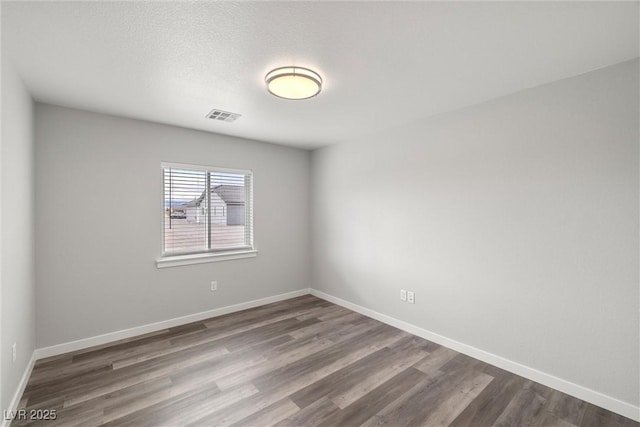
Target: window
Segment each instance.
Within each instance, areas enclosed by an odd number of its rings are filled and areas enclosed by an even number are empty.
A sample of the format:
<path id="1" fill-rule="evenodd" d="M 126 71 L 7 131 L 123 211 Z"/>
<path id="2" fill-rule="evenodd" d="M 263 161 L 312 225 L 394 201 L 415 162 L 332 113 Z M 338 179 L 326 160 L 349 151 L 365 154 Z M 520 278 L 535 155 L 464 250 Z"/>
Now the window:
<path id="1" fill-rule="evenodd" d="M 253 250 L 253 236 L 252 175 L 251 171 L 234 170 L 211 167 L 162 163 L 163 183 L 163 257 L 179 257 L 183 258 L 187 255 L 199 255 L 199 260 L 204 255 L 214 256 Z M 158 268 L 162 262 L 162 258 L 158 263 Z"/>

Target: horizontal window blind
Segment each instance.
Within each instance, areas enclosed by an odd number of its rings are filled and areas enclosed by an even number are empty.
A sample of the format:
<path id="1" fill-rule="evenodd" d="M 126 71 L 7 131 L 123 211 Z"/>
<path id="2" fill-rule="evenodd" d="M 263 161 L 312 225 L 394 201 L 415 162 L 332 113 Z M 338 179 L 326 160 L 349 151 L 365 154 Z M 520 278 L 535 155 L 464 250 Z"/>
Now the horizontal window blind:
<path id="1" fill-rule="evenodd" d="M 187 165 L 163 165 L 163 176 L 164 200 L 163 209 L 164 219 L 163 242 L 163 255 L 190 254 L 208 252 L 215 252 L 253 248 L 252 175 L 250 171 L 231 171 L 220 169 Z"/>

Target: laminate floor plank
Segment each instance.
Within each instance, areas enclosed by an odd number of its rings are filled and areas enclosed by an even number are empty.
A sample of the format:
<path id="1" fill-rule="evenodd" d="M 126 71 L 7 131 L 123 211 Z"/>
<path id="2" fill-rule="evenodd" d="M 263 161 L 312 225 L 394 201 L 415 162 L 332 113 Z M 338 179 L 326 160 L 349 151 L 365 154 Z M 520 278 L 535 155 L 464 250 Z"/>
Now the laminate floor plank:
<path id="1" fill-rule="evenodd" d="M 298 314 L 297 317 L 300 320 L 305 320 L 306 318 L 315 317 L 317 318 L 324 315 L 338 311 L 342 307 L 333 305 L 324 306 L 320 306 L 310 309 L 306 310 L 306 312 L 302 314 Z"/>
<path id="2" fill-rule="evenodd" d="M 65 406 L 71 406 L 111 392 L 143 382 L 170 375 L 185 368 L 202 363 L 208 363 L 229 352 L 223 347 L 219 346 L 214 348 L 200 349 L 191 348 L 182 355 L 172 354 L 159 360 L 153 360 L 119 369 L 96 372 L 78 377 L 75 381 L 71 379 L 61 384 L 38 390 L 38 396 L 44 396 L 64 390 L 65 398 Z"/>
<path id="3" fill-rule="evenodd" d="M 114 414 L 115 418 L 138 411 L 152 405 L 166 400 L 180 394 L 172 385 L 171 379 L 165 377 L 153 381 L 142 383 L 116 391 L 100 397 L 94 401 L 87 402 L 88 406 L 96 407 L 101 406 L 105 415 Z"/>
<path id="4" fill-rule="evenodd" d="M 151 334 L 145 337 L 135 341 L 124 340 L 111 346 L 102 346 L 94 350 L 82 352 L 73 356 L 72 361 L 74 363 L 89 359 L 99 359 L 103 360 L 112 358 L 114 355 L 119 354 L 139 351 L 140 347 L 147 344 L 151 344 L 166 340 L 176 336 L 180 336 L 193 331 L 206 330 L 205 326 L 201 324 L 189 324 L 181 328 L 173 328 L 167 329 L 163 334 Z M 136 346 L 131 346 L 132 341 L 136 343 Z"/>
<path id="5" fill-rule="evenodd" d="M 69 378 L 94 371 L 107 368 L 113 368 L 117 369 L 116 363 L 119 358 L 129 358 L 140 361 L 146 360 L 150 358 L 148 355 L 160 352 L 168 354 L 172 349 L 170 342 L 167 340 L 140 345 L 133 348 L 131 350 L 114 353 L 106 357 L 85 359 L 49 370 L 37 370 L 37 374 L 33 376 L 30 382 L 30 387 L 43 386 L 52 383 L 58 383 L 63 380 Z"/>
<path id="6" fill-rule="evenodd" d="M 428 374 L 437 370 L 442 366 L 458 355 L 459 353 L 445 347 L 440 347 L 429 354 L 429 356 L 424 358 L 419 362 L 414 365 L 415 368 L 423 372 Z"/>
<path id="7" fill-rule="evenodd" d="M 322 398 L 308 406 L 299 410 L 295 413 L 287 418 L 276 423 L 275 425 L 282 427 L 305 426 L 310 427 L 314 427 L 321 423 L 325 419 L 333 414 L 337 413 L 340 409 L 332 401 L 327 398 Z"/>
<path id="8" fill-rule="evenodd" d="M 328 340 L 322 340 L 312 339 L 289 350 L 291 351 L 281 353 L 278 357 L 271 358 L 264 362 L 233 373 L 216 380 L 217 385 L 223 390 L 245 382 L 253 381 L 255 378 L 266 375 L 275 370 L 283 367 L 302 359 L 323 349 L 330 347 L 333 343 Z"/>
<path id="9" fill-rule="evenodd" d="M 494 423 L 494 427 L 507 427 L 511 426 L 532 427 L 537 425 L 543 416 L 543 411 L 548 400 L 550 389 L 539 385 L 531 381 L 527 381 L 523 388 L 519 390 L 503 412 Z"/>
<path id="10" fill-rule="evenodd" d="M 320 322 L 317 318 L 312 318 L 301 321 L 297 319 L 293 318 L 267 325 L 242 333 L 223 338 L 217 341 L 226 347 L 232 352 L 270 339 L 278 337 L 284 334 L 289 334 L 304 327 L 315 324 Z"/>
<path id="11" fill-rule="evenodd" d="M 323 397 L 329 397 L 338 407 L 343 408 L 352 403 L 367 393 L 424 357 L 427 353 L 419 346 L 415 347 L 411 336 L 400 340 L 413 345 L 398 346 L 393 349 L 385 347 L 333 373 L 295 393 L 290 397 L 297 405 L 303 408 Z"/>
<path id="12" fill-rule="evenodd" d="M 302 338 L 316 335 L 320 333 L 332 330 L 335 328 L 348 324 L 357 319 L 360 315 L 352 312 L 350 313 L 343 313 L 339 316 L 331 317 L 329 320 L 321 321 L 312 325 L 305 327 L 291 333 L 289 334 L 295 338 Z"/>
<path id="13" fill-rule="evenodd" d="M 329 321 L 335 318 L 340 317 L 351 314 L 355 313 L 354 312 L 350 310 L 343 307 L 338 306 L 334 306 L 331 310 L 318 316 L 317 316 L 319 320 L 324 321 Z"/>
<path id="14" fill-rule="evenodd" d="M 288 398 L 284 398 L 262 409 L 251 415 L 232 424 L 232 426 L 236 426 L 240 427 L 245 426 L 271 426 L 299 412 L 300 408 Z"/>
<path id="15" fill-rule="evenodd" d="M 194 418 L 200 418 L 210 408 L 210 404 L 224 399 L 224 394 L 213 384 L 209 384 L 208 386 L 195 389 L 166 401 L 162 401 L 114 419 L 103 425 L 113 427 L 117 426 L 124 427 L 177 425 L 181 425 L 185 422 Z M 236 397 L 240 400 L 254 390 L 247 390 Z M 179 420 L 175 419 L 179 416 Z"/>
<path id="16" fill-rule="evenodd" d="M 51 367 L 62 364 L 77 362 L 81 356 L 90 353 L 93 355 L 99 354 L 99 350 L 107 349 L 111 349 L 111 351 L 116 351 L 120 348 L 119 345 L 122 344 L 135 342 L 137 347 L 142 345 L 153 338 L 156 337 L 161 340 L 165 336 L 170 333 L 169 328 L 143 334 L 138 336 L 122 339 L 112 342 L 94 346 L 87 348 L 78 350 L 68 353 L 39 360 L 36 362 L 36 366 L 40 368 Z"/>
<path id="17" fill-rule="evenodd" d="M 570 423 L 551 413 L 547 412 L 543 412 L 537 421 L 535 425 L 537 427 L 579 427 L 574 424 Z"/>
<path id="18" fill-rule="evenodd" d="M 404 336 L 405 334 L 388 326 L 380 324 L 378 330 L 371 334 L 367 334 L 359 337 L 361 339 L 336 344 L 307 358 L 278 369 L 266 375 L 259 377 L 251 382 L 262 392 L 244 401 L 195 422 L 195 424 L 218 425 L 225 425 L 232 424 L 260 410 L 326 376 L 372 353 L 390 343 Z"/>
<path id="19" fill-rule="evenodd" d="M 328 416 L 318 425 L 323 427 L 346 426 L 358 426 L 363 424 L 381 410 L 385 408 L 406 392 L 424 380 L 426 375 L 420 371 L 410 367 L 395 376 L 386 382 L 377 387 L 345 408 Z"/>
<path id="20" fill-rule="evenodd" d="M 429 374 L 418 384 L 398 397 L 395 401 L 380 411 L 363 425 L 368 427 L 385 425 L 406 426 L 420 425 L 444 401 L 453 395 L 459 393 L 463 388 L 462 384 L 467 380 L 471 380 L 483 374 L 477 366 L 473 365 L 459 370 L 442 371 L 438 370 Z"/>
<path id="21" fill-rule="evenodd" d="M 518 376 L 511 374 L 505 374 L 502 376 L 496 377 L 465 409 L 450 425 L 453 427 L 475 427 L 479 425 L 488 426 L 493 425 L 511 401 L 515 396 L 518 390 L 524 386 L 525 380 Z"/>
<path id="22" fill-rule="evenodd" d="M 621 416 L 591 404 L 586 404 L 586 408 L 580 427 L 625 427 L 627 420 Z"/>
<path id="23" fill-rule="evenodd" d="M 263 363 L 266 359 L 260 354 L 255 354 L 252 352 L 247 352 L 243 354 L 232 354 L 230 353 L 219 358 L 192 365 L 186 368 L 177 371 L 169 376 L 174 384 L 185 383 L 189 384 L 214 382 L 221 378 L 244 370 Z"/>
<path id="24" fill-rule="evenodd" d="M 54 410 L 57 416 L 54 420 L 16 419 L 10 424 L 15 427 L 102 426 L 268 426 L 374 426 L 567 427 L 640 427 L 639 423 L 395 328 L 310 295 L 295 298 L 170 328 L 37 361 L 17 408 L 25 411 Z"/>
<path id="25" fill-rule="evenodd" d="M 331 399 L 339 408 L 345 408 L 374 389 L 408 368 L 426 353 L 420 349 L 409 349 L 402 352 L 393 354 L 377 366 L 368 371 L 362 372 L 362 378 L 359 380 L 355 380 L 331 392 Z"/>
<path id="26" fill-rule="evenodd" d="M 282 309 L 277 312 L 268 314 L 258 317 L 246 317 L 238 322 L 228 322 L 225 324 L 220 324 L 213 322 L 207 323 L 207 330 L 192 334 L 172 338 L 171 343 L 177 345 L 191 343 L 199 343 L 227 337 L 285 320 L 294 318 L 300 321 L 318 317 L 316 316 L 308 316 L 302 317 L 301 314 L 308 314 L 311 310 L 317 313 L 321 313 L 326 307 L 321 307 L 313 309 L 298 309 L 294 311 L 287 312 L 286 310 Z"/>
<path id="27" fill-rule="evenodd" d="M 173 396 L 169 394 L 170 388 L 170 380 L 163 379 L 159 381 L 137 384 L 134 386 L 125 388 L 109 394 L 91 399 L 84 405 L 64 406 L 58 410 L 57 414 L 59 419 L 47 425 L 58 425 L 62 426 L 72 424 L 77 420 L 84 426 L 98 426 L 103 424 L 109 420 L 109 416 L 105 417 L 105 412 L 109 411 L 111 407 L 117 407 L 118 416 L 131 412 L 157 402 L 167 400 Z"/>
<path id="28" fill-rule="evenodd" d="M 357 337 L 337 343 L 310 356 L 256 378 L 253 382 L 261 390 L 271 390 L 292 383 L 300 383 L 303 377 L 305 383 L 308 378 L 314 378 L 303 386 L 305 386 L 326 376 L 384 347 L 388 344 L 403 337 L 405 333 L 380 323 L 379 327 Z"/>
<path id="29" fill-rule="evenodd" d="M 275 392 L 259 392 L 248 397 L 232 405 L 222 408 L 216 408 L 206 416 L 190 423 L 185 423 L 185 425 L 198 426 L 228 426 L 236 423 L 243 419 L 248 418 L 286 397 L 288 393 L 282 390 Z"/>
<path id="30" fill-rule="evenodd" d="M 363 321 L 356 321 L 352 323 L 346 324 L 342 327 L 331 328 L 315 334 L 319 338 L 326 338 L 336 343 L 348 341 L 377 328 L 379 324 L 378 322 L 372 319 L 367 318 Z"/>
<path id="31" fill-rule="evenodd" d="M 580 426 L 582 422 L 588 404 L 586 402 L 568 395 L 556 390 L 551 390 L 549 400 L 545 408 L 546 411 L 549 412 L 559 419 L 573 425 Z"/>
<path id="32" fill-rule="evenodd" d="M 437 427 L 444 426 L 449 426 L 454 419 L 466 408 L 489 383 L 493 380 L 492 376 L 477 371 L 466 377 L 452 390 L 444 395 L 442 399 L 436 401 L 428 411 L 423 411 L 422 416 L 415 418 L 414 422 L 420 425 Z"/>
<path id="33" fill-rule="evenodd" d="M 263 320 L 284 315 L 301 315 L 315 310 L 330 309 L 335 305 L 310 297 L 304 296 L 284 301 L 266 305 L 229 314 L 202 321 L 208 329 L 219 329 L 227 327 L 241 326 L 259 322 Z"/>
<path id="34" fill-rule="evenodd" d="M 217 328 L 207 328 L 204 330 L 178 337 L 172 338 L 170 342 L 172 346 L 188 348 L 194 346 L 208 343 L 224 339 L 231 340 L 240 337 L 245 336 L 245 333 L 260 334 L 264 331 L 271 330 L 281 325 L 287 325 L 300 324 L 301 321 L 294 316 L 280 314 L 276 316 L 254 320 L 249 319 L 245 322 Z M 316 318 L 315 321 L 304 324 L 300 327 L 319 322 Z M 308 321 L 313 319 L 305 319 Z"/>

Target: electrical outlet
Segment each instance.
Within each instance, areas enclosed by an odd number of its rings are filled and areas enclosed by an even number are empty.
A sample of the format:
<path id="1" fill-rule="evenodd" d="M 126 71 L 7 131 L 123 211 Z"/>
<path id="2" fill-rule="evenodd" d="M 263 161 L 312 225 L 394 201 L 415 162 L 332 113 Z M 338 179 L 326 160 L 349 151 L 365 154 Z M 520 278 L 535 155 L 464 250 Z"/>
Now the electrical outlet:
<path id="1" fill-rule="evenodd" d="M 408 293 L 407 291 L 407 299 L 409 303 L 414 304 L 415 302 L 415 293 L 413 291 L 409 291 Z"/>
<path id="2" fill-rule="evenodd" d="M 15 362 L 17 357 L 17 343 L 14 342 L 12 346 L 12 362 Z"/>
<path id="3" fill-rule="evenodd" d="M 218 285 L 217 281 L 211 281 L 210 286 L 211 284 L 211 291 L 214 292 L 212 291 L 217 291 Z"/>
<path id="4" fill-rule="evenodd" d="M 400 290 L 400 297 L 401 301 L 406 301 L 407 299 L 407 291 L 405 290 Z"/>

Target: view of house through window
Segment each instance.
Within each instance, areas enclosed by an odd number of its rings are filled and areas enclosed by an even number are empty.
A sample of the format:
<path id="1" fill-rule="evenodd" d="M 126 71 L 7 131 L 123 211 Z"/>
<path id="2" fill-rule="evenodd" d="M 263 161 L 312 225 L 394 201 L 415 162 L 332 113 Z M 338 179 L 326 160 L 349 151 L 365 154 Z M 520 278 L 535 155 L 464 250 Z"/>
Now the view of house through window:
<path id="1" fill-rule="evenodd" d="M 252 174 L 248 171 L 236 171 L 187 165 L 163 165 L 164 212 L 163 255 L 197 253 L 252 248 Z"/>

